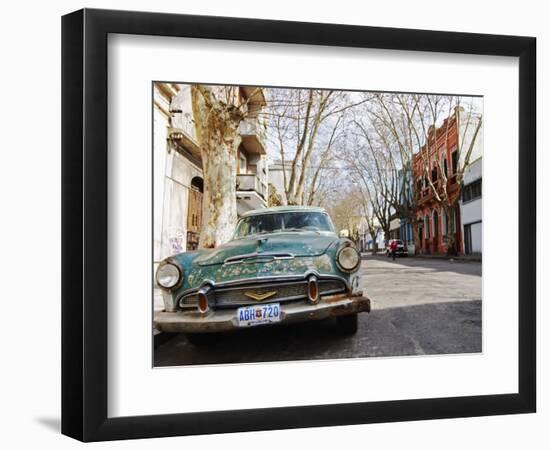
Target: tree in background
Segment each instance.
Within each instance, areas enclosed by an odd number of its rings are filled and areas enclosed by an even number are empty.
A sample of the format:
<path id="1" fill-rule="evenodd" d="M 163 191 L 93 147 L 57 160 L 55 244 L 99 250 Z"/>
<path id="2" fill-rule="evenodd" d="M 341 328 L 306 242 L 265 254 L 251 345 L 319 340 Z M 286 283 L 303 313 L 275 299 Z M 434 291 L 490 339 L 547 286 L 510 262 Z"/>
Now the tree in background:
<path id="1" fill-rule="evenodd" d="M 429 136 L 435 130 L 450 126 L 453 113 L 459 125 L 458 156 L 453 168 L 453 181 L 460 185 L 469 162 L 482 124 L 481 114 L 476 113 L 471 105 L 465 108 L 461 97 L 415 94 L 363 93 L 313 89 L 269 89 L 268 104 L 261 113 L 269 116 L 269 134 L 274 152 L 279 155 L 283 166 L 283 192 L 275 192 L 271 185 L 268 194 L 268 205 L 319 205 L 331 210 L 335 221 L 348 214 L 347 224 L 336 224 L 352 232 L 357 224 L 351 222 L 362 213 L 373 237 L 380 226 L 388 241 L 391 217 L 406 217 L 412 226 L 416 249 L 421 246 L 416 213 L 420 196 L 419 188 L 413 177 L 413 166 L 420 158 L 427 183 L 449 224 L 454 219 L 453 212 L 459 197 L 449 195 L 447 162 L 437 154 L 435 159 L 431 156 Z M 247 103 L 239 95 L 239 87 L 191 85 L 192 105 L 196 134 L 200 144 L 205 185 L 203 200 L 203 225 L 200 238 L 200 247 L 214 247 L 230 239 L 237 218 L 236 185 L 237 150 L 240 143 L 239 125 L 248 115 Z M 431 175 L 435 163 L 442 182 L 436 183 Z M 447 236 L 450 248 L 454 245 L 453 236 Z"/>
<path id="2" fill-rule="evenodd" d="M 407 218 L 412 227 L 415 249 L 419 249 L 420 239 L 415 215 L 418 199 L 412 177 L 412 163 L 414 155 L 419 149 L 413 137 L 408 118 L 401 105 L 409 101 L 410 94 L 377 93 L 359 110 L 355 111 L 356 117 L 354 122 L 360 145 L 358 151 L 359 158 L 355 159 L 355 165 L 361 172 L 370 202 L 378 220 L 384 231 L 386 240 L 388 240 L 391 217 Z"/>
<path id="3" fill-rule="evenodd" d="M 268 188 L 268 207 L 271 207 L 282 206 L 282 200 L 280 195 L 278 194 L 276 189 L 273 185 L 273 184 L 269 183 Z"/>
<path id="4" fill-rule="evenodd" d="M 348 167 L 349 177 L 361 193 L 361 208 L 364 213 L 372 217 L 370 229 L 374 228 L 374 218 L 384 233 L 384 239 L 389 240 L 390 225 L 392 214 L 392 198 L 396 196 L 396 182 L 392 162 L 391 154 L 376 133 L 365 111 L 372 99 L 361 108 L 354 111 L 353 130 L 354 137 L 346 148 L 344 155 Z"/>
<path id="5" fill-rule="evenodd" d="M 349 238 L 356 243 L 359 241 L 359 230 L 362 217 L 362 213 L 361 199 L 357 191 L 354 186 L 341 185 L 339 191 L 333 191 L 333 197 L 331 202 L 327 208 L 327 210 L 332 219 L 335 226 L 338 231 L 347 230 Z"/>
<path id="6" fill-rule="evenodd" d="M 447 137 L 455 118 L 458 128 L 458 145 L 453 170 L 454 183 L 460 186 L 474 150 L 482 123 L 482 115 L 476 112 L 472 101 L 467 105 L 461 97 L 415 94 L 377 93 L 369 96 L 370 100 L 354 111 L 357 137 L 349 161 L 357 170 L 369 198 L 369 202 L 388 239 L 390 217 L 395 213 L 399 217 L 407 218 L 412 227 L 415 249 L 420 248 L 420 236 L 416 215 L 422 188 L 413 178 L 414 165 L 421 161 L 424 180 L 445 215 L 447 224 L 455 220 L 454 212 L 460 196 L 449 196 L 449 174 L 448 165 L 452 164 L 440 155 L 441 149 L 435 149 L 435 159 L 433 155 L 433 142 L 428 139 L 435 130 Z M 446 233 L 449 252 L 456 252 L 456 236 L 452 233 Z M 440 181 L 436 182 L 432 174 L 435 165 Z"/>
<path id="7" fill-rule="evenodd" d="M 277 148 L 284 168 L 283 173 L 284 191 L 281 195 L 285 204 L 294 205 L 306 205 L 321 204 L 323 195 L 329 187 L 327 181 L 327 171 L 333 169 L 334 164 L 340 157 L 336 151 L 347 124 L 345 112 L 367 100 L 362 98 L 358 99 L 352 98 L 349 93 L 340 91 L 308 89 L 271 89 L 270 94 L 271 100 L 267 110 L 271 117 L 270 124 L 271 135 L 274 136 L 274 144 Z"/>

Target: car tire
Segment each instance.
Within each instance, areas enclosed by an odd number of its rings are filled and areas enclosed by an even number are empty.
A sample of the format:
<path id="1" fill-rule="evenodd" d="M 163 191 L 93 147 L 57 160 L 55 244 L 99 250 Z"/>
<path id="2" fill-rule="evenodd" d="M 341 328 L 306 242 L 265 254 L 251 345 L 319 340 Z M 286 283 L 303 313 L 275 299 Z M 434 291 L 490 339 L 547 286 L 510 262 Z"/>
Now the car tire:
<path id="1" fill-rule="evenodd" d="M 203 346 L 208 345 L 213 343 L 218 339 L 218 335 L 214 333 L 188 333 L 184 335 L 190 343 L 195 346 Z"/>
<path id="2" fill-rule="evenodd" d="M 356 312 L 355 314 L 347 315 L 336 317 L 336 323 L 338 331 L 341 335 L 348 336 L 353 335 L 357 332 L 358 326 L 358 315 Z"/>

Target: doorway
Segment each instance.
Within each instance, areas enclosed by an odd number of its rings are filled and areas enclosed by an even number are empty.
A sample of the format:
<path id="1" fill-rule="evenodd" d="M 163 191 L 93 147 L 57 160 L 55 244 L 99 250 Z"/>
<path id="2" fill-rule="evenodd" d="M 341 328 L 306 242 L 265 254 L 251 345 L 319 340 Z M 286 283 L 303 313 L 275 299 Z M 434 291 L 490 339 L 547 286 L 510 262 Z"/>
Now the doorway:
<path id="1" fill-rule="evenodd" d="M 464 226 L 464 242 L 465 254 L 469 255 L 472 254 L 472 235 L 471 224 L 469 224 Z"/>
<path id="2" fill-rule="evenodd" d="M 203 186 L 203 179 L 200 177 L 194 177 L 191 181 L 191 185 L 189 190 L 187 222 L 187 243 L 186 247 L 187 251 L 193 251 L 197 249 L 199 245 L 199 241 L 202 223 L 202 208 Z"/>

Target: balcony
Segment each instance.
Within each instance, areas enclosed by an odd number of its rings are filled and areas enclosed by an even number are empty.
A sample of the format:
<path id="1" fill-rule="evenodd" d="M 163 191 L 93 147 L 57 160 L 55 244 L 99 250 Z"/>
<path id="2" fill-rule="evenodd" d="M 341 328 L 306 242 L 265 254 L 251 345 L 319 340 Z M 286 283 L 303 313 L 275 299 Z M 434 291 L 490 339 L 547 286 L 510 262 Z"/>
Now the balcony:
<path id="1" fill-rule="evenodd" d="M 424 187 L 423 188 L 420 194 L 420 199 L 419 203 L 423 203 L 433 199 L 435 196 L 434 197 L 434 192 L 431 186 L 428 185 Z M 431 181 L 437 191 L 439 192 L 440 191 L 439 186 L 440 188 L 440 179 L 436 179 L 435 181 Z"/>
<path id="2" fill-rule="evenodd" d="M 236 187 L 237 191 L 253 191 L 257 193 L 264 199 L 266 198 L 266 188 L 259 178 L 256 174 L 238 174 L 237 177 L 237 183 Z"/>
<path id="3" fill-rule="evenodd" d="M 194 125 L 190 115 L 177 112 L 173 114 L 172 121 L 172 127 L 168 128 L 168 139 L 189 151 L 193 157 L 200 160 L 201 158 L 201 154 L 200 147 L 197 140 Z"/>
<path id="4" fill-rule="evenodd" d="M 265 128 L 258 119 L 245 119 L 240 123 L 239 130 L 239 134 L 241 135 L 242 143 L 247 152 L 260 155 L 266 155 L 265 144 Z"/>
<path id="5" fill-rule="evenodd" d="M 254 104 L 262 107 L 266 105 L 266 101 L 264 93 L 264 89 L 258 87 L 242 86 L 242 91 L 247 99 L 249 99 L 249 104 Z"/>
<path id="6" fill-rule="evenodd" d="M 253 209 L 257 209 L 266 207 L 267 190 L 265 184 L 264 185 L 256 174 L 238 174 L 236 183 L 238 215 L 240 215 L 245 212 Z"/>

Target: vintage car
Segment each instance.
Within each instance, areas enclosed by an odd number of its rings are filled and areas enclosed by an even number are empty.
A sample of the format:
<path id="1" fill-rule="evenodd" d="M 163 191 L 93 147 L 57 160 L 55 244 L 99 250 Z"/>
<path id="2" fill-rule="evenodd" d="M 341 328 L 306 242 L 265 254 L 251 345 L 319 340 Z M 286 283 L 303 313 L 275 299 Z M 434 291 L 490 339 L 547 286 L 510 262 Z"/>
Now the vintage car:
<path id="1" fill-rule="evenodd" d="M 354 334 L 357 329 L 357 313 L 370 311 L 370 302 L 359 289 L 358 269 L 361 263 L 361 257 L 351 240 L 337 236 L 329 215 L 320 207 L 277 207 L 246 212 L 239 220 L 232 240 L 216 248 L 181 253 L 163 260 L 156 270 L 156 282 L 162 292 L 165 309 L 155 315 L 155 326 L 163 332 L 185 332 L 192 343 L 204 342 L 205 334 L 261 325 L 267 325 L 325 319 L 335 317 L 338 330 L 345 334 Z"/>

